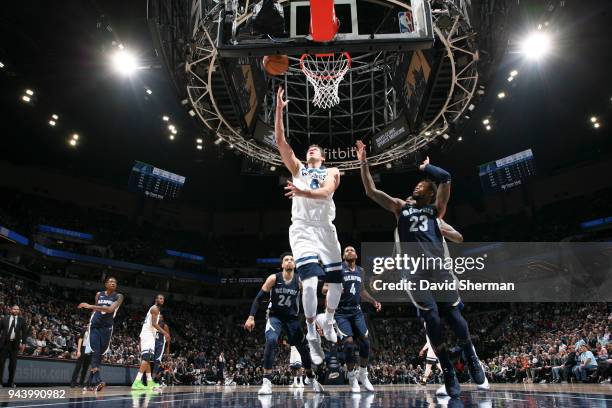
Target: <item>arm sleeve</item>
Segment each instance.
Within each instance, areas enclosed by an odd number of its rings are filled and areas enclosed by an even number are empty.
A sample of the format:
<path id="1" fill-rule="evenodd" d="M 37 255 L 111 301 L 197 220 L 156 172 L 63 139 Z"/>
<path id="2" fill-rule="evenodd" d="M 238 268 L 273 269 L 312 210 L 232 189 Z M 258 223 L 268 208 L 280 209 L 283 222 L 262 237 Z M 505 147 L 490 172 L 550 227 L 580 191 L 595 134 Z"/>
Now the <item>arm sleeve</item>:
<path id="1" fill-rule="evenodd" d="M 255 316 L 257 312 L 259 305 L 259 303 L 265 294 L 265 293 L 267 293 L 262 290 L 260 290 L 254 299 L 250 309 L 249 316 Z"/>
<path id="2" fill-rule="evenodd" d="M 439 167 L 429 164 L 424 167 L 424 172 L 438 182 L 442 183 L 451 182 L 451 176 L 449 172 Z"/>

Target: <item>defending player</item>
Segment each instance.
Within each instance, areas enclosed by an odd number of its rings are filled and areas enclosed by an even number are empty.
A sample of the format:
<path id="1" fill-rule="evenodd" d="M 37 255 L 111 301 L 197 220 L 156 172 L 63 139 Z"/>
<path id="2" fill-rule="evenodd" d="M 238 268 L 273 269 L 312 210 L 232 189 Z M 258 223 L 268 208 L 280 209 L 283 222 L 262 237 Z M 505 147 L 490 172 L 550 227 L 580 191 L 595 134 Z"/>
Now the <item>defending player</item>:
<path id="1" fill-rule="evenodd" d="M 155 338 L 157 332 L 161 333 L 168 342 L 170 338 L 169 333 L 159 325 L 159 320 L 160 312 L 165 300 L 164 295 L 158 294 L 155 299 L 154 305 L 151 306 L 148 311 L 140 333 L 140 340 L 141 362 L 139 370 L 132 385 L 132 389 L 152 389 L 160 386 L 154 382 L 151 373 L 151 366 L 155 358 Z M 142 383 L 142 377 L 146 373 L 147 386 Z"/>
<path id="2" fill-rule="evenodd" d="M 360 305 L 363 300 L 371 303 L 375 308 L 377 312 L 381 310 L 381 304 L 372 297 L 363 286 L 364 274 L 363 269 L 356 264 L 357 254 L 353 246 L 348 246 L 344 249 L 343 256 L 344 261 L 342 272 L 343 290 L 335 318 L 340 339 L 343 345 L 349 380 L 349 384 L 353 393 L 360 393 L 359 383 L 363 384 L 367 391 L 373 392 L 374 388 L 368 378 L 368 364 L 370 347 L 365 319 Z M 355 371 L 355 341 L 359 342 L 359 369 Z M 324 286 L 324 291 L 328 288 Z"/>
<path id="3" fill-rule="evenodd" d="M 160 373 L 162 370 L 162 361 L 165 354 L 166 358 L 170 352 L 170 341 L 166 341 L 166 337 L 159 331 L 157 331 L 155 337 L 155 353 L 153 365 L 152 370 L 151 369 L 154 380 L 160 377 Z M 162 314 L 159 315 L 158 324 L 159 326 L 170 335 L 170 330 Z M 161 382 L 157 382 L 162 386 Z"/>
<path id="4" fill-rule="evenodd" d="M 376 188 L 370 173 L 366 158 L 365 145 L 359 140 L 356 145 L 358 158 L 361 163 L 361 178 L 367 195 L 381 206 L 395 215 L 397 220 L 397 230 L 400 242 L 414 242 L 419 243 L 422 251 L 427 257 L 436 258 L 444 257 L 442 234 L 437 219 L 444 217 L 450 194 L 451 175 L 446 171 L 430 164 L 428 158 L 418 167 L 432 179 L 437 181 L 439 185 L 428 179 L 420 181 L 414 189 L 412 196 L 414 203 L 398 198 L 393 198 Z M 446 295 L 454 296 L 454 301 L 438 301 L 430 291 L 420 291 L 417 299 L 412 299 L 426 325 L 427 334 L 442 366 L 446 392 L 451 397 L 455 398 L 460 396 L 460 386 L 450 359 L 442 331 L 441 317 L 445 318 L 454 332 L 466 357 L 470 373 L 475 383 L 484 387 L 486 378 L 471 341 L 467 323 L 461 314 L 458 293 Z M 440 279 L 444 272 L 447 276 L 449 271 L 437 271 L 419 270 L 413 277 L 417 279 Z"/>
<path id="5" fill-rule="evenodd" d="M 97 292 L 95 296 L 95 304 L 81 303 L 77 307 L 94 311 L 90 317 L 89 330 L 89 346 L 92 350 L 91 355 L 91 364 L 90 375 L 88 381 L 88 390 L 93 391 L 99 391 L 103 389 L 105 385 L 100 376 L 100 368 L 102 357 L 109 349 L 113 330 L 115 316 L 124 299 L 123 295 L 117 292 L 117 280 L 113 277 L 108 277 L 105 281 L 105 290 Z"/>
<path id="6" fill-rule="evenodd" d="M 307 339 L 309 343 L 312 362 L 317 365 L 321 364 L 324 358 L 315 324 L 317 305 L 317 286 L 319 277 L 324 277 L 329 289 L 326 296 L 326 322 L 323 328 L 323 332 L 326 338 L 333 343 L 337 343 L 337 336 L 333 328 L 335 312 L 342 292 L 341 263 L 341 251 L 333 221 L 335 217 L 335 205 L 332 197 L 340 182 L 340 175 L 337 168 L 327 168 L 323 165 L 325 158 L 321 147 L 313 145 L 308 148 L 305 167 L 297 158 L 284 136 L 283 110 L 290 101 L 283 99 L 284 91 L 280 86 L 277 93 L 275 121 L 275 138 L 282 160 L 292 175 L 294 181 L 288 182 L 286 196 L 292 199 L 292 224 L 289 230 L 290 243 L 297 267 L 297 271 L 303 285 L 302 300 L 308 328 Z"/>
<path id="7" fill-rule="evenodd" d="M 310 379 L 315 392 L 323 392 L 323 388 L 314 377 L 311 367 L 311 361 L 306 340 L 298 318 L 299 310 L 300 283 L 298 277 L 294 272 L 295 264 L 293 257 L 290 253 L 286 253 L 281 256 L 283 271 L 270 275 L 266 280 L 252 304 L 249 316 L 244 325 L 245 330 L 252 331 L 255 326 L 255 317 L 260 301 L 266 294 L 270 293 L 270 299 L 265 334 L 266 340 L 263 359 L 264 377 L 262 386 L 257 393 L 263 395 L 272 394 L 272 386 L 271 382 L 272 370 L 278 346 L 278 340 L 282 329 L 286 332 L 289 345 L 296 347 L 301 357 L 306 375 Z"/>

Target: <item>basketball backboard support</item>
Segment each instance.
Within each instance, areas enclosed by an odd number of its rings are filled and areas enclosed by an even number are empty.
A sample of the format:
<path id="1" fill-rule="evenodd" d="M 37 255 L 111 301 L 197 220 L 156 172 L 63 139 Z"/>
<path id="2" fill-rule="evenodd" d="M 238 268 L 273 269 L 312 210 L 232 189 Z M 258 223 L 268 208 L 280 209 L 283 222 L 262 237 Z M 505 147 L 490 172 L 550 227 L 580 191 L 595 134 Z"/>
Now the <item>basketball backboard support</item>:
<path id="1" fill-rule="evenodd" d="M 430 5 L 428 0 L 413 0 L 402 2 L 395 0 L 379 0 L 375 1 L 361 0 L 335 0 L 336 15 L 340 21 L 339 31 L 334 40 L 327 43 L 319 43 L 309 40 L 310 2 L 305 0 L 292 1 L 286 0 L 279 0 L 285 11 L 286 26 L 288 35 L 284 38 L 273 38 L 250 35 L 248 24 L 251 13 L 235 14 L 232 22 L 227 22 L 231 27 L 219 31 L 216 43 L 220 57 L 233 58 L 247 56 L 259 56 L 277 54 L 295 55 L 332 52 L 404 51 L 431 48 L 434 41 L 434 35 Z"/>

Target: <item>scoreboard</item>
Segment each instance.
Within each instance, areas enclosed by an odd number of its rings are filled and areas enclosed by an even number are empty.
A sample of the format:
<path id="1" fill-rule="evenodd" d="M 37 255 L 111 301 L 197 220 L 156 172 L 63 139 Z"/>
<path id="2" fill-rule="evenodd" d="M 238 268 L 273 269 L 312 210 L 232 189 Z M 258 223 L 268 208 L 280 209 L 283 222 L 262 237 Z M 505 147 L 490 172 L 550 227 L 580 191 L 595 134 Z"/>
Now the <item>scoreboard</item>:
<path id="1" fill-rule="evenodd" d="M 132 191 L 142 193 L 144 196 L 161 200 L 168 199 L 173 199 L 177 197 L 186 179 L 184 176 L 181 176 L 139 161 L 135 161 L 130 175 L 128 187 Z"/>
<path id="2" fill-rule="evenodd" d="M 506 157 L 486 163 L 479 166 L 479 176 L 482 188 L 487 193 L 503 191 L 523 184 L 525 180 L 535 174 L 534 158 L 531 148 Z"/>

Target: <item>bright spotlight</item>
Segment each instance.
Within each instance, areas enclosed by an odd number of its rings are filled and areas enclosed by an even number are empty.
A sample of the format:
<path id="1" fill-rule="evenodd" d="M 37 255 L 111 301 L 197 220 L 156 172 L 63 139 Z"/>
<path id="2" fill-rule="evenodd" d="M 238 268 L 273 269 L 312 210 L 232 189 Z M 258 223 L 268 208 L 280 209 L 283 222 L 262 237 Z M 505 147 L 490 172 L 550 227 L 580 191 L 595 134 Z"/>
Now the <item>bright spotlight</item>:
<path id="1" fill-rule="evenodd" d="M 60 117 L 56 114 L 52 114 L 52 119 L 54 120 L 58 120 L 59 118 Z"/>
<path id="2" fill-rule="evenodd" d="M 30 102 L 31 100 L 31 98 L 29 96 L 25 95 L 23 95 L 22 98 L 23 101 L 26 102 Z"/>
<path id="3" fill-rule="evenodd" d="M 499 92 L 497 96 L 499 98 L 497 99 L 502 99 L 506 97 L 506 93 L 502 91 L 503 92 Z"/>
<path id="4" fill-rule="evenodd" d="M 599 128 L 600 126 L 600 124 L 598 123 L 594 123 L 593 126 L 595 128 Z"/>
<path id="5" fill-rule="evenodd" d="M 491 130 L 491 126 L 489 125 L 487 125 L 486 128 L 487 131 L 490 131 Z"/>
<path id="6" fill-rule="evenodd" d="M 195 117 L 196 113 L 196 112 L 192 109 L 188 111 L 189 115 L 193 117 Z"/>
<path id="7" fill-rule="evenodd" d="M 168 128 L 170 131 L 175 130 L 175 126 L 171 124 L 168 126 Z"/>
<path id="8" fill-rule="evenodd" d="M 431 132 L 430 131 L 426 131 L 425 134 L 425 136 L 430 136 L 431 134 Z"/>
<path id="9" fill-rule="evenodd" d="M 203 139 L 199 138 L 197 140 L 196 138 L 196 143 L 201 144 L 203 143 Z"/>
<path id="10" fill-rule="evenodd" d="M 56 122 L 53 120 L 49 120 L 49 125 L 54 126 L 56 126 Z"/>
<path id="11" fill-rule="evenodd" d="M 386 163 L 386 165 L 385 165 L 387 169 L 391 169 L 392 168 L 392 164 L 390 163 Z"/>
<path id="12" fill-rule="evenodd" d="M 224 140 L 221 138 L 217 138 L 219 139 L 215 140 L 214 144 L 217 145 L 218 145 Z"/>
<path id="13" fill-rule="evenodd" d="M 447 140 L 451 137 L 446 133 L 445 133 L 442 135 L 443 139 Z"/>
<path id="14" fill-rule="evenodd" d="M 462 136 L 458 137 L 457 141 L 458 140 L 460 143 L 463 139 Z"/>
<path id="15" fill-rule="evenodd" d="M 234 148 L 234 145 L 233 144 L 229 144 L 229 148 L 232 149 Z"/>
<path id="16" fill-rule="evenodd" d="M 172 134 L 176 135 L 177 134 L 177 130 L 176 129 L 172 129 L 171 132 Z"/>
<path id="17" fill-rule="evenodd" d="M 26 89 L 25 93 L 30 96 L 33 96 L 34 92 L 32 90 L 28 89 Z"/>
<path id="18" fill-rule="evenodd" d="M 150 95 L 153 93 L 152 90 L 147 88 L 146 91 L 147 94 Z"/>
<path id="19" fill-rule="evenodd" d="M 115 70 L 124 75 L 129 75 L 133 73 L 137 68 L 137 61 L 135 55 L 131 53 L 126 50 L 120 50 L 113 55 L 112 60 Z"/>
<path id="20" fill-rule="evenodd" d="M 74 146 L 73 147 L 77 145 L 77 140 L 73 139 L 70 139 L 69 142 L 70 146 Z"/>
<path id="21" fill-rule="evenodd" d="M 590 120 L 592 123 L 596 123 L 597 121 L 597 117 L 593 116 L 590 118 Z"/>
<path id="22" fill-rule="evenodd" d="M 490 121 L 489 119 L 485 119 L 481 122 L 485 125 L 487 125 L 491 122 Z"/>
<path id="23" fill-rule="evenodd" d="M 0 62 L 0 68 L 4 68 L 5 67 L 4 63 Z"/>
<path id="24" fill-rule="evenodd" d="M 199 150 L 202 150 L 203 149 L 202 145 L 198 145 L 195 147 Z"/>
<path id="25" fill-rule="evenodd" d="M 513 76 L 509 76 L 507 79 L 508 82 L 512 82 L 514 79 L 514 77 Z"/>
<path id="26" fill-rule="evenodd" d="M 270 171 L 275 171 L 276 170 L 276 166 L 272 165 L 270 168 Z"/>
<path id="27" fill-rule="evenodd" d="M 175 138 L 175 136 L 174 135 L 170 135 L 169 138 L 170 140 L 174 140 Z"/>
<path id="28" fill-rule="evenodd" d="M 162 117 L 163 121 L 167 121 L 165 122 L 169 121 L 169 117 L 165 115 Z"/>
<path id="29" fill-rule="evenodd" d="M 551 49 L 551 40 L 550 36 L 546 33 L 542 32 L 536 32 L 529 35 L 521 44 L 520 48 L 521 52 L 529 59 L 535 60 L 539 59 L 549 53 Z"/>
<path id="30" fill-rule="evenodd" d="M 72 135 L 72 139 L 74 140 L 78 140 L 79 139 L 79 135 L 75 133 L 75 134 Z"/>
<path id="31" fill-rule="evenodd" d="M 517 70 L 513 70 L 510 72 L 510 76 L 513 77 L 517 76 L 518 75 L 518 71 Z"/>

